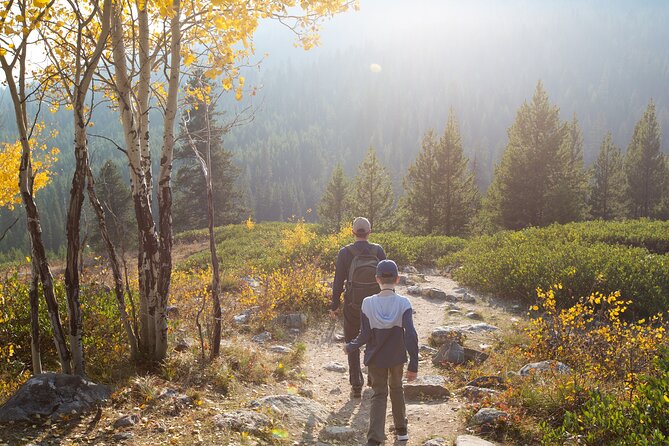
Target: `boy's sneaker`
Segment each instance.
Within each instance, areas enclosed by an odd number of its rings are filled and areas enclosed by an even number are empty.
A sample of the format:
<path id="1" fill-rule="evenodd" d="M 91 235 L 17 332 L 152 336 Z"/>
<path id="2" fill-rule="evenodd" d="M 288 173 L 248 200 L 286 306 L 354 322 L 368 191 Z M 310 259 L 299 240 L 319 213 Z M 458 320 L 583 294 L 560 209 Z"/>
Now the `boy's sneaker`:
<path id="1" fill-rule="evenodd" d="M 409 439 L 407 428 L 399 428 L 397 429 L 396 430 L 396 435 L 397 441 L 408 441 Z"/>

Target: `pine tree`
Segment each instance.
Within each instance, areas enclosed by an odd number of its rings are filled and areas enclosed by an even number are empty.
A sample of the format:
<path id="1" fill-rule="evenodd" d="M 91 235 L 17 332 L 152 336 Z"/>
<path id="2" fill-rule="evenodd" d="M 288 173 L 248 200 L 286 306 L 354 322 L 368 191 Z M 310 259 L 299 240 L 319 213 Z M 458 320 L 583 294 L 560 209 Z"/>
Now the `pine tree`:
<path id="1" fill-rule="evenodd" d="M 338 163 L 333 171 L 331 178 L 324 191 L 318 209 L 319 222 L 329 231 L 336 232 L 340 230 L 344 221 L 350 212 L 350 204 L 348 180 L 345 176 L 341 163 Z"/>
<path id="2" fill-rule="evenodd" d="M 123 246 L 122 251 L 135 246 L 137 233 L 134 229 L 134 221 L 133 204 L 129 183 L 123 178 L 119 165 L 111 160 L 107 160 L 101 167 L 95 180 L 97 194 L 106 214 L 107 226 L 111 240 L 116 247 Z M 102 238 L 97 224 L 91 224 L 91 244 L 96 253 L 106 253 L 107 249 Z M 93 215 L 92 209 L 89 214 Z"/>
<path id="3" fill-rule="evenodd" d="M 551 105 L 541 82 L 539 82 L 531 102 L 523 104 L 517 113 L 516 120 L 508 131 L 509 139 L 500 163 L 496 168 L 487 203 L 487 212 L 494 215 L 495 222 L 506 229 L 519 229 L 529 226 L 541 226 L 553 222 L 554 217 L 546 209 L 553 204 L 548 199 L 556 184 L 562 180 L 560 172 L 563 172 L 561 151 L 568 127 L 560 120 L 558 107 Z"/>
<path id="4" fill-rule="evenodd" d="M 437 186 L 440 192 L 436 197 L 437 208 L 439 217 L 438 226 L 443 234 L 450 235 L 461 235 L 467 232 L 469 223 L 475 212 L 479 201 L 479 194 L 474 175 L 468 168 L 468 159 L 464 156 L 459 129 L 453 110 L 451 109 L 445 131 L 439 142 L 436 152 L 436 169 L 438 180 Z"/>
<path id="5" fill-rule="evenodd" d="M 624 217 L 626 208 L 625 197 L 625 176 L 623 158 L 621 150 L 614 145 L 612 139 L 610 132 L 604 139 L 601 145 L 598 157 L 593 166 L 593 180 L 590 201 L 591 213 L 594 218 L 608 220 L 622 218 Z"/>
<path id="6" fill-rule="evenodd" d="M 377 158 L 375 149 L 370 147 L 365 158 L 359 167 L 358 174 L 353 182 L 352 199 L 352 211 L 358 216 L 363 216 L 368 218 L 373 229 L 383 227 L 384 221 L 391 214 L 394 198 L 390 177 L 386 169 Z"/>
<path id="7" fill-rule="evenodd" d="M 404 198 L 404 206 L 407 210 L 406 215 L 411 220 L 407 222 L 407 230 L 421 234 L 431 234 L 436 228 L 439 220 L 439 213 L 437 197 L 441 192 L 439 172 L 437 157 L 439 142 L 433 130 L 428 130 L 423 137 L 421 149 L 414 163 L 409 167 L 407 175 L 404 180 L 406 194 Z"/>
<path id="8" fill-rule="evenodd" d="M 178 169 L 174 180 L 174 197 L 173 212 L 174 230 L 179 231 L 207 227 L 206 199 L 207 195 L 206 185 L 200 164 L 191 148 L 186 144 L 177 148 Z M 232 163 L 232 154 L 223 148 L 223 138 L 224 130 L 215 120 L 216 114 L 210 112 L 209 120 L 211 124 L 211 166 L 215 208 L 215 223 L 221 225 L 240 222 L 245 211 L 241 192 L 237 184 L 240 169 Z M 200 153 L 204 153 L 206 141 L 206 122 L 204 114 L 210 109 L 198 103 L 199 99 L 191 96 L 186 125 Z M 195 83 L 200 82 L 207 84 L 213 89 L 213 82 L 206 77 L 195 74 L 189 80 L 192 88 L 196 88 Z"/>
<path id="9" fill-rule="evenodd" d="M 556 169 L 550 182 L 550 188 L 547 193 L 546 198 L 545 218 L 548 223 L 555 222 L 564 223 L 586 219 L 587 212 L 588 177 L 584 168 L 583 155 L 583 137 L 575 114 L 572 121 L 566 124 L 566 133 L 561 146 L 556 164 Z"/>
<path id="10" fill-rule="evenodd" d="M 660 129 L 656 118 L 654 102 L 650 101 L 644 114 L 635 127 L 633 136 L 628 148 L 625 160 L 625 168 L 628 188 L 629 208 L 629 215 L 634 218 L 645 217 L 656 217 L 659 213 L 663 198 L 663 191 L 667 173 L 665 158 L 660 149 L 661 140 Z"/>

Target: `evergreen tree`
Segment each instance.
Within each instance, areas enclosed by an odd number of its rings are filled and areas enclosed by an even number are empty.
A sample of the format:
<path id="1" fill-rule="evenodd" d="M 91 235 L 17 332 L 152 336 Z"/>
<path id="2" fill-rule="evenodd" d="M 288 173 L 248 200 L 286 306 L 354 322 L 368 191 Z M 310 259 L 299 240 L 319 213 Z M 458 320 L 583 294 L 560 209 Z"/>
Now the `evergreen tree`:
<path id="1" fill-rule="evenodd" d="M 601 145 L 598 157 L 593 166 L 593 180 L 590 201 L 591 213 L 594 218 L 608 220 L 622 218 L 624 217 L 626 208 L 625 197 L 625 176 L 623 158 L 621 150 L 614 146 L 610 132 L 604 139 Z"/>
<path id="2" fill-rule="evenodd" d="M 344 221 L 350 212 L 349 186 L 342 167 L 341 163 L 338 163 L 333 171 L 331 178 L 324 191 L 318 209 L 318 214 L 319 222 L 329 231 L 338 232 L 341 228 Z"/>
<path id="3" fill-rule="evenodd" d="M 516 120 L 508 131 L 509 139 L 500 163 L 496 168 L 487 203 L 487 212 L 493 214 L 497 224 L 507 229 L 519 229 L 529 226 L 541 226 L 553 222 L 555 217 L 546 209 L 554 204 L 548 201 L 555 187 L 561 181 L 563 144 L 567 133 L 567 126 L 560 120 L 558 107 L 551 105 L 541 82 L 539 82 L 531 102 L 523 104 L 517 113 Z"/>
<path id="4" fill-rule="evenodd" d="M 428 130 L 423 137 L 421 149 L 414 163 L 409 167 L 407 175 L 404 180 L 405 191 L 404 204 L 408 221 L 407 230 L 423 234 L 430 234 L 435 230 L 440 219 L 437 198 L 442 191 L 437 158 L 437 153 L 439 149 L 439 142 L 433 130 Z"/>
<path id="5" fill-rule="evenodd" d="M 124 250 L 136 246 L 136 235 L 134 219 L 133 203 L 130 186 L 123 177 L 119 165 L 111 160 L 107 160 L 99 170 L 95 182 L 97 194 L 106 214 L 107 226 L 111 240 L 116 247 L 122 246 Z M 108 253 L 97 224 L 90 224 L 91 233 L 90 240 L 92 248 L 98 253 Z M 88 214 L 94 215 L 91 209 Z"/>
<path id="6" fill-rule="evenodd" d="M 375 149 L 371 145 L 366 156 L 359 167 L 358 172 L 353 184 L 352 197 L 352 210 L 354 214 L 368 218 L 373 229 L 377 227 L 383 227 L 384 221 L 391 214 L 394 198 L 390 177 L 386 169 L 377 158 Z"/>
<path id="7" fill-rule="evenodd" d="M 566 223 L 572 221 L 577 221 L 585 219 L 587 215 L 587 204 L 588 182 L 587 173 L 584 168 L 583 155 L 583 137 L 575 114 L 572 121 L 566 124 L 566 132 L 556 162 L 556 168 L 550 183 L 551 187 L 547 192 L 546 203 L 550 205 L 545 208 L 545 218 L 546 222 Z"/>
<path id="8" fill-rule="evenodd" d="M 663 200 L 663 191 L 667 173 L 665 158 L 660 149 L 661 141 L 660 129 L 656 118 L 654 102 L 650 101 L 644 114 L 635 127 L 632 139 L 628 147 L 625 162 L 625 168 L 628 188 L 629 208 L 629 215 L 634 218 L 645 217 L 656 217 L 661 212 L 660 208 Z"/>
<path id="9" fill-rule="evenodd" d="M 211 168 L 215 209 L 215 225 L 222 225 L 241 222 L 245 211 L 241 192 L 237 185 L 239 170 L 232 162 L 232 154 L 223 148 L 223 138 L 224 130 L 216 121 L 216 114 L 210 112 L 209 121 L 211 134 L 207 135 L 205 114 L 209 108 L 198 104 L 200 99 L 191 97 L 185 123 L 199 153 L 205 153 L 206 138 L 210 138 L 211 150 Z M 173 218 L 175 231 L 207 227 L 207 214 L 206 201 L 207 193 L 205 180 L 200 163 L 187 143 L 177 149 L 178 168 L 174 181 L 174 189 Z M 196 73 L 188 80 L 192 88 L 196 88 L 196 83 L 201 82 L 214 89 L 213 81 Z"/>
<path id="10" fill-rule="evenodd" d="M 441 191 L 436 197 L 437 208 L 439 217 L 438 226 L 443 234 L 450 235 L 461 235 L 465 233 L 478 205 L 479 195 L 474 175 L 468 168 L 468 159 L 464 156 L 459 129 L 453 110 L 451 109 L 445 131 L 438 144 L 436 154 L 437 187 Z"/>

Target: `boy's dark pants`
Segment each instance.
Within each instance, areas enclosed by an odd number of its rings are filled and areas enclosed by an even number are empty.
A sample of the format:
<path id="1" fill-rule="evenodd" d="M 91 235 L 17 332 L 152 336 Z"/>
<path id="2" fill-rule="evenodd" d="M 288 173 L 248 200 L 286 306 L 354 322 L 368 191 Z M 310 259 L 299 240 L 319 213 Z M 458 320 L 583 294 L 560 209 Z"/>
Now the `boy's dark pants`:
<path id="1" fill-rule="evenodd" d="M 407 425 L 406 414 L 406 409 L 402 381 L 404 364 L 400 364 L 390 368 L 378 368 L 368 364 L 368 372 L 370 377 L 373 390 L 373 395 L 371 399 L 370 421 L 367 437 L 368 440 L 374 440 L 380 443 L 384 442 L 385 438 L 385 424 L 388 392 L 390 395 L 395 430 L 406 429 Z"/>
<path id="2" fill-rule="evenodd" d="M 358 336 L 360 329 L 360 311 L 357 311 L 345 303 L 343 311 L 344 319 L 344 334 L 345 342 L 350 342 Z M 357 388 L 363 388 L 363 377 L 361 369 L 360 356 L 360 349 L 348 354 L 349 382 L 352 387 Z"/>

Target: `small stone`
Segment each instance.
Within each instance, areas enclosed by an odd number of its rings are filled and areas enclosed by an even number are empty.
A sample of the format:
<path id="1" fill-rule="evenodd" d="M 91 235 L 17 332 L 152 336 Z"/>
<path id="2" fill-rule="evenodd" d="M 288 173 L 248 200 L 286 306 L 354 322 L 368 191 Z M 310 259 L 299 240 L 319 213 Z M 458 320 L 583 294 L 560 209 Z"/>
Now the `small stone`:
<path id="1" fill-rule="evenodd" d="M 430 299 L 439 300 L 448 300 L 448 296 L 444 291 L 437 288 L 427 288 L 429 289 L 423 291 L 423 295 L 428 298 Z"/>
<path id="2" fill-rule="evenodd" d="M 184 338 L 179 338 L 174 348 L 175 351 L 180 352 L 184 352 L 190 349 L 191 345 L 190 341 Z"/>
<path id="3" fill-rule="evenodd" d="M 314 393 L 311 389 L 303 388 L 299 388 L 298 391 L 298 395 L 302 396 L 306 398 L 313 398 Z"/>
<path id="4" fill-rule="evenodd" d="M 481 376 L 470 381 L 465 385 L 469 386 L 473 386 L 485 388 L 506 388 L 505 382 L 503 378 L 499 376 Z"/>
<path id="5" fill-rule="evenodd" d="M 328 392 L 332 395 L 338 395 L 342 394 L 342 391 L 340 387 L 337 387 L 330 390 L 332 391 Z"/>
<path id="6" fill-rule="evenodd" d="M 261 344 L 266 342 L 272 339 L 271 333 L 270 333 L 266 331 L 252 337 L 252 341 Z"/>
<path id="7" fill-rule="evenodd" d="M 452 309 L 451 309 L 447 311 L 448 316 L 449 315 L 462 315 L 462 313 L 460 310 Z"/>
<path id="8" fill-rule="evenodd" d="M 456 439 L 455 446 L 495 446 L 494 444 L 486 440 L 470 435 L 459 435 Z"/>
<path id="9" fill-rule="evenodd" d="M 471 295 L 469 293 L 465 292 L 462 298 L 462 301 L 465 303 L 471 304 L 476 303 L 476 299 Z"/>
<path id="10" fill-rule="evenodd" d="M 408 265 L 402 269 L 403 272 L 413 274 L 417 274 L 419 273 L 417 269 L 414 266 Z"/>
<path id="11" fill-rule="evenodd" d="M 571 368 L 563 363 L 558 361 L 552 360 L 548 360 L 544 361 L 532 363 L 527 364 L 520 369 L 518 373 L 522 376 L 527 376 L 533 374 L 540 374 L 545 372 L 554 371 L 560 374 L 566 374 L 571 373 Z"/>
<path id="12" fill-rule="evenodd" d="M 412 401 L 421 401 L 438 399 L 442 400 L 446 399 L 450 396 L 450 392 L 445 387 L 446 381 L 444 377 L 435 375 L 429 375 L 425 376 L 420 376 L 415 380 L 404 384 L 405 399 Z"/>
<path id="13" fill-rule="evenodd" d="M 424 442 L 422 446 L 447 446 L 448 444 L 447 440 L 439 437 L 440 438 L 434 438 Z"/>
<path id="14" fill-rule="evenodd" d="M 482 408 L 472 417 L 471 422 L 475 425 L 495 425 L 501 422 L 505 422 L 508 418 L 508 413 L 499 410 L 494 408 Z"/>
<path id="15" fill-rule="evenodd" d="M 399 278 L 399 285 L 402 286 L 406 286 L 407 284 L 407 276 L 405 275 L 400 275 Z"/>
<path id="16" fill-rule="evenodd" d="M 115 421 L 113 425 L 114 429 L 115 429 L 132 426 L 136 424 L 140 421 L 140 417 L 136 414 L 131 414 L 133 415 L 127 415 L 120 418 Z"/>
<path id="17" fill-rule="evenodd" d="M 326 364 L 324 367 L 325 370 L 331 371 L 339 373 L 345 373 L 347 370 L 346 366 L 338 362 L 333 362 Z"/>
<path id="18" fill-rule="evenodd" d="M 233 319 L 234 323 L 240 325 L 248 323 L 250 316 L 249 314 L 243 313 L 233 317 Z"/>
<path id="19" fill-rule="evenodd" d="M 456 328 L 464 332 L 475 333 L 490 332 L 499 330 L 499 328 L 495 326 L 485 323 L 476 323 L 478 324 L 464 325 Z"/>
<path id="20" fill-rule="evenodd" d="M 281 345 L 274 345 L 269 348 L 270 351 L 275 353 L 284 354 L 289 354 L 293 352 L 293 350 L 289 347 Z"/>
<path id="21" fill-rule="evenodd" d="M 321 435 L 324 440 L 339 441 L 339 442 L 344 441 L 350 440 L 356 437 L 357 432 L 353 428 L 346 426 L 327 426 L 323 431 Z"/>
<path id="22" fill-rule="evenodd" d="M 305 327 L 307 323 L 307 318 L 306 314 L 300 313 L 290 313 L 286 314 L 281 314 L 275 318 L 275 322 L 276 322 L 288 328 L 301 329 Z"/>
<path id="23" fill-rule="evenodd" d="M 414 295 L 418 296 L 422 295 L 422 291 L 423 292 L 421 287 L 417 285 L 412 285 L 414 286 L 409 286 L 407 289 L 407 293 L 410 295 Z"/>
<path id="24" fill-rule="evenodd" d="M 479 320 L 483 320 L 483 316 L 479 313 L 474 311 L 471 311 L 466 313 L 466 317 L 470 318 L 468 319 Z"/>
<path id="25" fill-rule="evenodd" d="M 123 432 L 121 433 L 113 434 L 112 439 L 115 441 L 121 442 L 129 440 L 133 438 L 134 436 L 135 435 L 131 432 Z"/>
<path id="26" fill-rule="evenodd" d="M 215 425 L 222 429 L 231 429 L 238 432 L 249 432 L 256 435 L 262 434 L 271 424 L 271 420 L 267 415 L 257 412 L 249 410 L 236 410 L 214 416 L 213 420 Z"/>
<path id="27" fill-rule="evenodd" d="M 448 342 L 453 340 L 457 342 L 462 345 L 464 341 L 464 335 L 461 329 L 454 327 L 438 327 L 433 330 L 430 336 L 430 340 L 433 345 L 440 346 Z"/>

